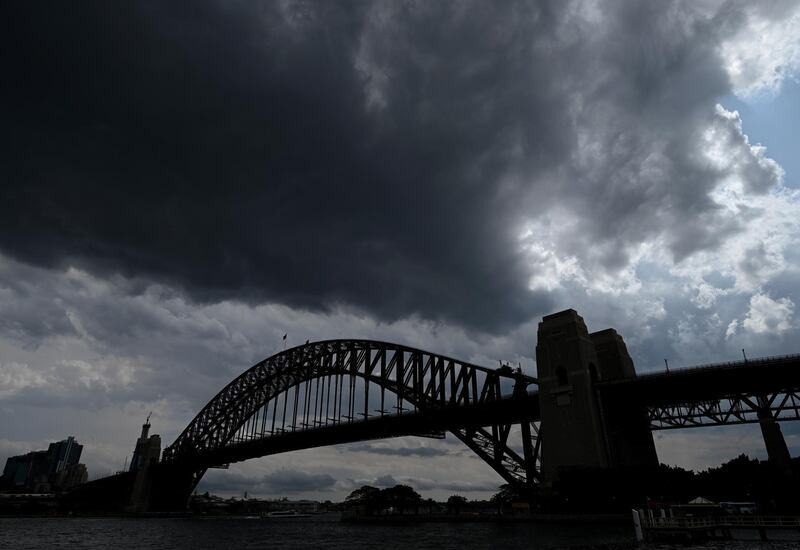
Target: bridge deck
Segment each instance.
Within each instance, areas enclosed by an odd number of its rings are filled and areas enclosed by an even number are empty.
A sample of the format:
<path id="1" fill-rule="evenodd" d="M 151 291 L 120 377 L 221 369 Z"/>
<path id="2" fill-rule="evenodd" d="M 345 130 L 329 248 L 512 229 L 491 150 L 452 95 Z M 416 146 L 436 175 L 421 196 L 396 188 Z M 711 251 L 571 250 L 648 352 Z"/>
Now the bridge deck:
<path id="1" fill-rule="evenodd" d="M 741 394 L 756 395 L 800 389 L 800 355 L 787 355 L 783 356 L 760 358 L 751 360 L 707 365 L 640 375 L 635 378 L 602 382 L 597 386 L 605 399 L 624 399 L 633 405 L 644 406 L 664 406 L 702 400 L 713 400 Z"/>
<path id="2" fill-rule="evenodd" d="M 414 435 L 428 435 L 460 428 L 476 428 L 498 423 L 515 423 L 539 420 L 538 399 L 531 397 L 522 402 L 509 396 L 505 399 L 488 403 L 451 407 L 384 416 L 351 422 L 344 422 L 318 428 L 289 431 L 267 437 L 233 443 L 200 454 L 192 458 L 195 463 L 207 467 L 219 464 L 242 461 L 255 457 L 271 455 L 291 451 L 354 442 Z"/>

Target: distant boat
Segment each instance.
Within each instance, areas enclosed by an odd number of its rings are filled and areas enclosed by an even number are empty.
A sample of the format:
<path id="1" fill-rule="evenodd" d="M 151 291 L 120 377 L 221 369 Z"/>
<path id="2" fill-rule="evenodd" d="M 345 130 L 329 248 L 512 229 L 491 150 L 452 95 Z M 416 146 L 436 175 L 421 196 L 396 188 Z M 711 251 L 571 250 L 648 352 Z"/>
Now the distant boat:
<path id="1" fill-rule="evenodd" d="M 274 511 L 266 513 L 262 513 L 262 519 L 285 519 L 304 518 L 311 517 L 311 514 L 299 513 L 295 510 L 283 510 L 281 511 Z"/>

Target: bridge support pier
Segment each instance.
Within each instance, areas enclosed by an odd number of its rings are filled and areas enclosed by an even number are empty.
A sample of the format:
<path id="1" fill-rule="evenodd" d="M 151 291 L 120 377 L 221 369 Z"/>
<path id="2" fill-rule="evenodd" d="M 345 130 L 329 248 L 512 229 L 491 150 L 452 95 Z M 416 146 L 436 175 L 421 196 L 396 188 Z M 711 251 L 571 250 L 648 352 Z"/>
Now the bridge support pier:
<path id="1" fill-rule="evenodd" d="M 135 477 L 131 492 L 129 503 L 126 509 L 127 512 L 140 513 L 148 511 L 152 488 L 154 464 L 147 463 L 135 473 Z"/>
<path id="2" fill-rule="evenodd" d="M 563 470 L 648 466 L 656 466 L 658 462 L 646 412 L 642 410 L 631 410 L 629 403 L 603 402 L 595 386 L 602 381 L 635 377 L 634 366 L 622 338 L 612 329 L 589 334 L 583 318 L 570 309 L 543 317 L 538 330 L 538 343 L 536 349 L 542 426 L 546 426 L 546 439 L 542 448 L 542 476 L 545 487 L 559 481 Z"/>
<path id="3" fill-rule="evenodd" d="M 572 309 L 543 317 L 538 329 L 538 343 L 536 349 L 542 425 L 546 429 L 547 439 L 542 448 L 542 478 L 545 486 L 551 485 L 560 479 L 562 470 L 580 467 L 604 468 L 609 466 L 609 452 L 596 395 L 592 387 L 592 379 L 596 376 L 598 360 L 594 346 L 583 319 Z"/>
<path id="4" fill-rule="evenodd" d="M 140 504 L 140 511 L 155 512 L 186 512 L 189 499 L 196 486 L 198 481 L 205 469 L 195 468 L 189 465 L 162 462 L 154 465 L 151 471 L 151 489 L 148 493 L 146 502 Z"/>
<path id="5" fill-rule="evenodd" d="M 598 399 L 604 422 L 609 450 L 611 466 L 634 467 L 644 466 L 653 467 L 658 466 L 658 460 L 647 412 L 644 408 L 632 407 L 629 402 L 607 399 Z M 612 328 L 589 334 L 594 344 L 599 364 L 599 379 L 593 381 L 630 379 L 636 376 L 635 368 L 622 337 Z"/>
<path id="6" fill-rule="evenodd" d="M 526 402 L 525 398 L 527 394 L 527 383 L 521 377 L 516 380 L 513 390 L 514 396 L 518 403 L 517 407 L 521 407 L 520 414 L 522 420 L 520 423 L 526 479 L 527 483 L 526 490 L 532 493 L 536 482 L 540 480 L 537 468 L 537 451 L 539 450 L 534 448 L 533 435 L 530 422 L 526 417 L 526 412 L 524 408 Z M 536 435 L 538 440 L 539 435 L 538 432 Z"/>
<path id="7" fill-rule="evenodd" d="M 793 472 L 791 466 L 791 457 L 784 437 L 779 424 L 773 417 L 766 402 L 766 398 L 760 398 L 758 414 L 759 423 L 766 448 L 769 462 L 780 475 L 789 479 L 793 478 Z"/>

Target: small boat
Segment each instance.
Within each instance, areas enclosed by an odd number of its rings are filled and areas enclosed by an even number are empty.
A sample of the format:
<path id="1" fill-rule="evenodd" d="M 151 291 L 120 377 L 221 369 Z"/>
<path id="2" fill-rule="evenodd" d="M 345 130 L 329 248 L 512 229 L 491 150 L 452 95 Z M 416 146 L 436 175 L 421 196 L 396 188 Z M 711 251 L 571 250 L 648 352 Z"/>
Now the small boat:
<path id="1" fill-rule="evenodd" d="M 311 517 L 311 514 L 299 513 L 295 510 L 283 510 L 281 511 L 275 511 L 264 513 L 262 513 L 262 519 L 285 519 L 304 518 Z"/>

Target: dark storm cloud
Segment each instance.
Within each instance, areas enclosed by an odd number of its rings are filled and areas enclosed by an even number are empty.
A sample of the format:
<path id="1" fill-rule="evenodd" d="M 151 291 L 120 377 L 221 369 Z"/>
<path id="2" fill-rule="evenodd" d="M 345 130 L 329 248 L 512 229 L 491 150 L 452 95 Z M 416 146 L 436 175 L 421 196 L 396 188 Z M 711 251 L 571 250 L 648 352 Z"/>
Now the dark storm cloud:
<path id="1" fill-rule="evenodd" d="M 515 198 L 498 192 L 498 183 L 514 154 L 546 166 L 561 153 L 563 137 L 554 120 L 544 117 L 547 64 L 531 77 L 528 30 L 510 28 L 516 15 L 483 7 L 480 14 L 451 18 L 458 6 L 418 6 L 399 10 L 396 41 L 369 46 L 365 27 L 380 10 L 354 3 L 140 3 L 124 6 L 90 2 L 49 5 L 42 12 L 27 4 L 4 7 L 3 49 L 14 52 L 4 62 L 0 248 L 14 257 L 41 265 L 76 263 L 96 271 L 155 277 L 183 287 L 202 300 L 227 296 L 273 300 L 314 310 L 349 303 L 386 319 L 414 314 L 455 319 L 485 327 L 526 318 L 544 301 L 525 291 L 526 276 L 504 218 Z M 374 105 L 371 62 L 392 73 L 383 105 Z M 524 8 L 516 14 L 545 29 L 546 13 Z M 365 47 L 372 61 L 360 62 Z"/>
<path id="2" fill-rule="evenodd" d="M 780 179 L 779 167 L 748 147 L 733 115 L 713 107 L 732 87 L 720 50 L 725 37 L 739 33 L 756 9 L 731 1 L 711 7 L 666 3 L 505 2 L 499 5 L 476 2 L 202 2 L 114 4 L 103 2 L 61 3 L 38 10 L 30 3 L 6 4 L 2 16 L 3 60 L 0 217 L 0 252 L 37 265 L 79 265 L 97 274 L 117 273 L 176 286 L 205 302 L 232 297 L 255 302 L 269 301 L 317 311 L 352 305 L 381 320 L 418 316 L 493 331 L 515 326 L 555 307 L 552 295 L 529 290 L 530 277 L 545 270 L 546 253 L 575 258 L 589 275 L 610 276 L 630 265 L 638 246 L 653 242 L 677 263 L 703 250 L 713 250 L 746 228 L 746 221 L 720 206 L 711 195 L 722 181 L 739 178 L 746 193 L 764 193 Z M 545 254 L 522 254 L 529 245 L 548 247 Z M 713 163 L 705 153 L 720 150 Z"/>

